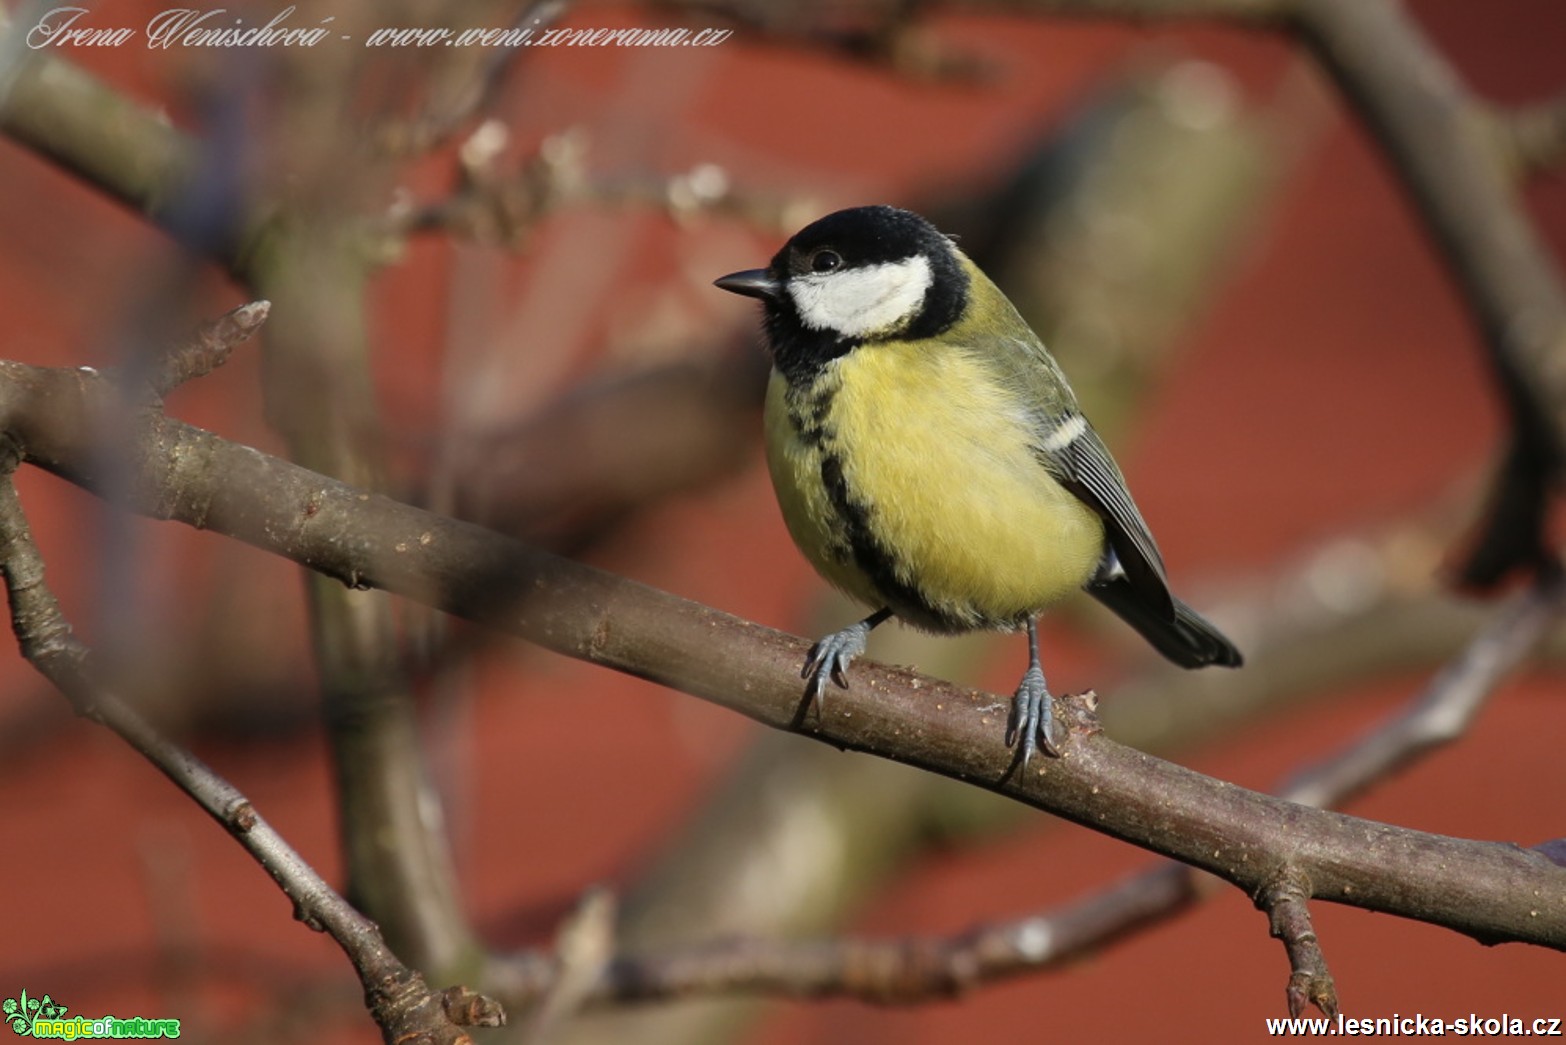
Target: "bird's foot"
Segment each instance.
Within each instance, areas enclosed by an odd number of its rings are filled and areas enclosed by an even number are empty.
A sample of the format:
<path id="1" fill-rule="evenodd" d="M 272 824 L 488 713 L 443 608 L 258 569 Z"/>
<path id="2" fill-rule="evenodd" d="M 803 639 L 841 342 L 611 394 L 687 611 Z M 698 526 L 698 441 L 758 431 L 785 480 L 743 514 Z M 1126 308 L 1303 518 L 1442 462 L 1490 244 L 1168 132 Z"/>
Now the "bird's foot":
<path id="1" fill-rule="evenodd" d="M 801 675 L 807 682 L 807 690 L 819 721 L 823 714 L 823 692 L 828 679 L 843 689 L 848 688 L 847 670 L 853 659 L 865 652 L 868 634 L 874 625 L 865 620 L 824 637 L 811 648 Z"/>
<path id="2" fill-rule="evenodd" d="M 1020 769 L 1025 769 L 1034 752 L 1040 747 L 1048 756 L 1059 757 L 1062 738 L 1053 708 L 1053 699 L 1046 686 L 1042 670 L 1035 664 L 1024 675 L 1016 691 L 1005 737 L 1006 745 L 1011 748 L 1021 741 Z"/>

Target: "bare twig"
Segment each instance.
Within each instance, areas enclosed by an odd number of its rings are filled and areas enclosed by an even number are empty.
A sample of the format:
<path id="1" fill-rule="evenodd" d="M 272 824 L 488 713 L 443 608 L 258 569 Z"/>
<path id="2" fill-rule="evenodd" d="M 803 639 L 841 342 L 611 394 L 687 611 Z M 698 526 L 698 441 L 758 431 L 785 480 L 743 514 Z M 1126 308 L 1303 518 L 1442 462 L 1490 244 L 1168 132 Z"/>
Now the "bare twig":
<path id="1" fill-rule="evenodd" d="M 153 391 L 160 398 L 179 385 L 205 375 L 222 366 L 234 349 L 261 328 L 271 310 L 270 302 L 263 300 L 241 305 L 215 320 L 203 325 L 157 360 L 148 381 Z"/>
<path id="2" fill-rule="evenodd" d="M 234 274 L 242 276 L 272 215 L 271 207 L 257 205 L 240 214 L 215 205 L 210 191 L 232 173 L 229 157 L 208 142 L 175 128 L 165 114 L 131 99 L 79 67 L 49 52 L 17 46 L 19 52 L 9 64 L 0 58 L 0 133 L 207 255 Z M 8 24 L 8 14 L 0 8 L 0 37 L 25 30 Z M 209 180 L 195 192 L 204 175 Z"/>
<path id="3" fill-rule="evenodd" d="M 431 991 L 420 975 L 404 966 L 386 946 L 375 926 L 338 895 L 273 829 L 238 790 L 187 751 L 167 740 L 97 677 L 89 650 L 73 635 L 52 592 L 45 586 L 43 561 L 34 543 L 9 473 L 17 460 L 12 446 L 0 489 L 0 567 L 10 600 L 12 625 L 25 658 L 66 695 L 78 713 L 111 729 L 165 774 L 244 846 L 294 904 L 296 918 L 312 929 L 330 934 L 350 960 L 363 985 L 368 1009 L 390 1042 L 417 1040 L 455 1045 L 471 1041 L 462 1026 L 503 1024 L 505 1015 L 496 1003 L 459 992 L 457 1004 L 448 1004 L 448 995 Z"/>
<path id="4" fill-rule="evenodd" d="M 1309 914 L 1307 901 L 1311 894 L 1309 881 L 1295 868 L 1285 867 L 1257 893 L 1255 900 L 1258 907 L 1268 914 L 1271 935 L 1283 942 L 1290 963 L 1291 975 L 1287 989 L 1287 1003 L 1291 1015 L 1299 1017 L 1311 1003 L 1329 1017 L 1336 1014 L 1338 1006 L 1336 991 Z"/>

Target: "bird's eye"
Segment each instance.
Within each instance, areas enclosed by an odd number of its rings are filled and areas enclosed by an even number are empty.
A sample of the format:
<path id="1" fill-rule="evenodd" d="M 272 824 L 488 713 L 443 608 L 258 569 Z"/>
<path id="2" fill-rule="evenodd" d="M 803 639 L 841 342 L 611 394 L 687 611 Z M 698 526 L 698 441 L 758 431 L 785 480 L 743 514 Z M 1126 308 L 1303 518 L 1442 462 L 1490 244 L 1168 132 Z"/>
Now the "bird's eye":
<path id="1" fill-rule="evenodd" d="M 811 258 L 810 264 L 813 272 L 818 273 L 824 273 L 836 270 L 843 264 L 843 258 L 836 252 L 829 249 L 824 249 L 815 253 Z"/>

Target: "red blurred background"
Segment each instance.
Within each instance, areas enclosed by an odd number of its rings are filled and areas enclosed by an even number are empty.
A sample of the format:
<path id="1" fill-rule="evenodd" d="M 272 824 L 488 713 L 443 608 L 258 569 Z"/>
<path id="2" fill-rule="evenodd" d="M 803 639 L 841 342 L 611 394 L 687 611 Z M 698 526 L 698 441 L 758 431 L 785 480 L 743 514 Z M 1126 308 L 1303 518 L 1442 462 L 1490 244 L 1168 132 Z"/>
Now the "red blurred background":
<path id="1" fill-rule="evenodd" d="M 816 211 L 875 200 L 902 203 L 981 192 L 1108 80 L 1140 62 L 1198 58 L 1228 72 L 1243 109 L 1300 121 L 1269 201 L 1239 230 L 1220 279 L 1137 414 L 1110 439 L 1182 589 L 1199 592 L 1278 569 L 1326 540 L 1420 512 L 1494 459 L 1501 419 L 1475 328 L 1382 156 L 1308 60 L 1280 36 L 1203 26 L 942 14 L 928 23 L 942 45 L 982 59 L 995 78 L 980 85 L 921 84 L 811 49 L 737 39 L 701 50 L 533 50 L 496 108 L 519 150 L 573 126 L 586 138 L 591 168 L 665 177 L 710 162 L 744 190 L 813 200 Z M 13 653 L 0 657 L 1 995 L 49 993 L 77 1013 L 182 1017 L 195 1040 L 377 1040 L 335 946 L 292 921 L 287 901 L 226 835 L 113 736 L 81 720 Z M 422 236 L 374 282 L 369 305 L 375 380 L 393 444 L 411 474 L 449 432 L 479 433 L 531 413 L 589 372 L 686 357 L 755 326 L 752 308 L 709 287 L 711 278 L 767 259 L 783 234 L 712 215 L 675 223 L 654 208 L 575 206 L 545 217 L 516 252 Z M 675 692 L 512 644 L 496 644 L 469 664 L 456 696 L 429 708 L 430 748 L 473 921 L 495 946 L 542 945 L 586 884 L 627 885 L 724 777 L 760 727 Z M 21 489 L 58 594 L 89 642 L 114 633 L 152 657 L 209 644 L 237 678 L 266 678 L 268 707 L 186 722 L 193 743 L 330 879 L 340 868 L 325 746 L 314 720 L 301 584 L 290 564 L 174 524 L 134 523 L 131 566 L 108 578 L 95 551 L 108 524 L 97 502 L 52 477 L 26 472 Z M 958 1000 L 895 1010 L 840 1001 L 772 1004 L 743 1039 L 756 1043 L 943 1042 L 956 1038 L 1237 1040 L 1264 1036 L 1263 1017 L 1284 1014 L 1285 958 L 1247 899 L 1227 889 L 1198 909 L 1066 969 L 984 988 Z M 128 320 L 178 256 L 163 234 L 22 149 L 0 141 L 0 283 L 14 360 L 60 366 L 114 364 Z M 788 545 L 754 444 L 746 467 L 720 484 L 646 507 L 589 552 L 595 563 L 769 626 L 807 633 L 820 584 Z M 1432 832 L 1529 844 L 1563 835 L 1560 685 L 1538 667 L 1507 683 L 1461 742 L 1378 787 L 1348 812 Z M 1566 1016 L 1560 955 L 1516 945 L 1488 949 L 1446 930 L 1320 903 L 1316 924 L 1349 1014 Z M 1003 836 L 929 853 L 875 893 L 850 926 L 872 934 L 941 933 L 1069 901 L 1152 862 L 1149 854 L 1037 814 Z M 1481 96 L 1507 106 L 1560 94 L 1566 8 L 1552 0 L 1424 0 L 1411 6 L 1422 26 Z M 1223 779 L 1263 790 L 1388 714 L 1430 675 L 1425 671 L 1367 681 L 1175 758 Z M 259 348 L 248 346 L 223 369 L 171 397 L 172 414 L 276 454 L 282 449 L 261 416 Z M 198 130 L 184 79 L 213 56 L 126 46 L 62 54 Z M 1555 177 L 1529 183 L 1525 204 L 1557 253 L 1566 239 L 1566 190 Z M 566 25 L 673 24 L 660 14 L 580 4 Z M 449 154 L 408 171 L 406 189 L 428 199 L 449 182 Z M 1107 687 L 1089 657 L 1066 653 L 1055 688 Z M 216 315 L 244 296 L 213 272 L 199 279 L 201 310 Z M 143 25 L 158 4 L 121 2 L 92 9 L 101 25 Z M 1022 654 L 1011 640 L 995 665 L 964 681 L 1005 689 Z M 331 13 L 304 4 L 302 25 Z"/>

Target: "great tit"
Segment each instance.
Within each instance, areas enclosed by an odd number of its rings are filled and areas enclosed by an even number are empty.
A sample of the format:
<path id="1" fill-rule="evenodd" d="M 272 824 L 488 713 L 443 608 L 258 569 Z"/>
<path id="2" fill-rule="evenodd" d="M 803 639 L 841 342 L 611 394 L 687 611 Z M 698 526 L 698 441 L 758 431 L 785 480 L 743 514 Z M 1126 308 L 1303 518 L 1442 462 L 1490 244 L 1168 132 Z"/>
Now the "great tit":
<path id="1" fill-rule="evenodd" d="M 951 240 L 918 214 L 887 206 L 867 206 L 833 212 L 795 233 L 763 269 L 736 272 L 714 281 L 720 289 L 762 300 L 773 366 L 765 403 L 766 457 L 781 511 L 794 542 L 823 577 L 876 612 L 814 645 L 801 672 L 819 717 L 827 678 L 847 688 L 847 669 L 872 629 L 894 615 L 915 627 L 937 633 L 1027 629 L 1030 663 L 1016 691 L 1005 737 L 1025 768 L 1037 745 L 1055 756 L 1062 741 L 1038 655 L 1037 615 L 1079 587 L 1105 604 L 1169 659 L 1187 668 L 1241 665 L 1241 653 L 1215 627 L 1170 593 L 1162 557 L 1106 446 L 1080 410 L 1060 367 L 1006 297 Z"/>

